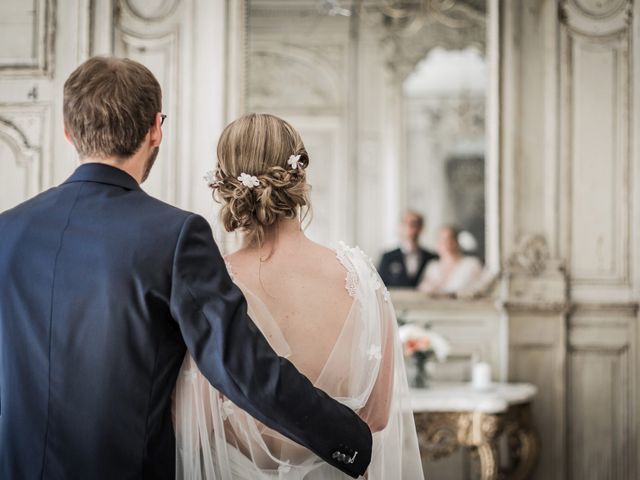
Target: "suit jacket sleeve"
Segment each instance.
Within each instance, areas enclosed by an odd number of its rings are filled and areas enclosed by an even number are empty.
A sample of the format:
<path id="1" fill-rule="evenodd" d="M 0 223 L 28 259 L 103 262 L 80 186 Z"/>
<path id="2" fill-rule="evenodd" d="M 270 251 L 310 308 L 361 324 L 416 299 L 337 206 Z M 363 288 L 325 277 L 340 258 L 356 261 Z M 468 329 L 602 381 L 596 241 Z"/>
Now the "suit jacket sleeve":
<path id="1" fill-rule="evenodd" d="M 378 272 L 385 285 L 390 284 L 389 265 L 390 262 L 389 253 L 384 253 L 381 258 L 379 264 Z"/>
<path id="2" fill-rule="evenodd" d="M 378 269 L 377 269 L 379 273 L 386 267 L 386 254 L 382 254 L 379 261 L 378 265 Z"/>
<path id="3" fill-rule="evenodd" d="M 189 351 L 203 374 L 213 386 L 259 421 L 304 446 L 332 465 L 355 478 L 364 473 L 370 461 L 372 440 L 369 428 L 354 412 L 318 389 L 287 360 L 277 355 L 248 316 L 246 302 L 241 292 L 231 280 L 207 222 L 200 216 L 192 215 L 185 221 L 176 246 L 172 273 L 171 312 L 179 325 Z M 353 464 L 332 458 L 336 450 L 351 456 L 357 451 Z"/>

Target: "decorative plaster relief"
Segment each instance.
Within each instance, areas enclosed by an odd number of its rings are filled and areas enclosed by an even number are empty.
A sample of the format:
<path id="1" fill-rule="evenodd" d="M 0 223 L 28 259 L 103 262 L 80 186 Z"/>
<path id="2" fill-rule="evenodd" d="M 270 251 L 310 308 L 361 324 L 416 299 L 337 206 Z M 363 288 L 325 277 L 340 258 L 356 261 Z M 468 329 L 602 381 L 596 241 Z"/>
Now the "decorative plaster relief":
<path id="1" fill-rule="evenodd" d="M 550 251 L 546 240 L 543 235 L 527 234 L 521 237 L 518 243 L 515 251 L 510 258 L 510 266 L 526 272 L 533 276 L 537 276 L 544 272 L 550 257 Z"/>
<path id="2" fill-rule="evenodd" d="M 148 21 L 160 21 L 172 15 L 180 3 L 180 0 L 124 0 L 124 3 L 133 14 L 141 19 Z"/>
<path id="3" fill-rule="evenodd" d="M 594 37 L 603 36 L 608 36 L 628 28 L 631 18 L 632 4 L 631 0 L 563 0 L 561 7 L 561 11 L 564 21 L 571 30 L 581 34 Z"/>

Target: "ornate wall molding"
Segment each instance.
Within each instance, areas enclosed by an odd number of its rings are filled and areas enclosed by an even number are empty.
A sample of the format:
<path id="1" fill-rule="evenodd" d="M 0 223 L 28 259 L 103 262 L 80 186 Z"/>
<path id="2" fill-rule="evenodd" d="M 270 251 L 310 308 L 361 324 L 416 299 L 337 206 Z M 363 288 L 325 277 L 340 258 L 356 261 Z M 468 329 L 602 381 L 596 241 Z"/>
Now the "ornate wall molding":
<path id="1" fill-rule="evenodd" d="M 500 301 L 507 311 L 535 311 L 548 314 L 553 312 L 564 314 L 568 306 L 568 294 L 566 273 L 562 262 L 558 259 L 552 257 L 546 237 L 541 234 L 528 233 L 521 235 L 513 252 L 509 255 L 505 274 L 502 279 L 502 293 Z"/>
<path id="2" fill-rule="evenodd" d="M 463 49 L 474 45 L 482 51 L 486 51 L 486 11 L 476 2 L 455 0 L 448 2 L 424 2 L 418 10 L 386 8 L 381 6 L 381 22 L 384 29 L 382 43 L 387 53 L 388 64 L 401 80 L 411 73 L 417 64 L 434 48 L 439 47 L 451 50 Z"/>
<path id="3" fill-rule="evenodd" d="M 0 173 L 0 211 L 10 208 L 40 192 L 43 186 L 42 144 L 48 111 L 46 107 L 29 105 L 0 105 Z"/>
<path id="4" fill-rule="evenodd" d="M 175 12 L 179 5 L 181 0 L 120 0 L 121 5 L 125 6 L 131 13 L 142 20 L 154 22 L 157 21 L 162 21 L 169 17 Z"/>
<path id="5" fill-rule="evenodd" d="M 615 307 L 608 310 L 584 309 L 578 308 L 570 319 L 568 333 L 568 357 L 567 361 L 568 379 L 567 406 L 568 422 L 569 469 L 573 478 L 637 478 L 634 450 L 635 429 L 637 414 L 634 396 L 637 389 L 637 367 L 635 359 L 637 323 L 633 310 L 624 311 Z"/>
<path id="6" fill-rule="evenodd" d="M 18 127 L 8 120 L 0 118 L 0 140 L 10 148 L 14 155 L 17 165 L 21 167 L 27 167 L 34 162 L 39 162 L 40 153 L 40 149 L 29 144 L 26 136 Z"/>
<path id="7" fill-rule="evenodd" d="M 11 18 L 3 19 L 7 26 L 15 28 L 10 38 L 4 38 L 3 43 L 11 49 L 0 55 L 0 73 L 3 77 L 18 76 L 52 76 L 55 44 L 55 22 L 57 0 L 32 0 L 28 3 L 22 0 L 3 0 L 3 3 L 8 2 L 6 7 L 10 12 L 12 2 L 18 15 L 27 7 L 32 13 L 31 23 L 27 28 L 25 23 L 12 23 Z M 4 47 L 0 52 L 5 52 Z"/>
<path id="8" fill-rule="evenodd" d="M 521 236 L 520 240 L 517 242 L 516 249 L 510 257 L 509 265 L 513 269 L 526 272 L 533 276 L 538 276 L 544 272 L 550 259 L 550 252 L 548 244 L 545 237 L 539 234 L 526 234 Z"/>
<path id="9" fill-rule="evenodd" d="M 626 29 L 630 26 L 632 8 L 633 4 L 631 0 L 563 0 L 561 6 L 562 20 L 573 32 L 593 37 L 602 37 L 609 36 Z"/>
<path id="10" fill-rule="evenodd" d="M 564 0 L 561 5 L 560 18 L 562 40 L 560 54 L 561 73 L 560 82 L 561 130 L 566 133 L 561 139 L 562 162 L 566 167 L 563 187 L 566 193 L 566 214 L 561 223 L 564 233 L 569 272 L 576 295 L 598 301 L 617 292 L 622 298 L 630 287 L 633 273 L 629 261 L 632 249 L 631 208 L 633 193 L 631 179 L 632 92 L 631 75 L 633 68 L 631 40 L 631 15 L 633 2 L 629 0 Z"/>

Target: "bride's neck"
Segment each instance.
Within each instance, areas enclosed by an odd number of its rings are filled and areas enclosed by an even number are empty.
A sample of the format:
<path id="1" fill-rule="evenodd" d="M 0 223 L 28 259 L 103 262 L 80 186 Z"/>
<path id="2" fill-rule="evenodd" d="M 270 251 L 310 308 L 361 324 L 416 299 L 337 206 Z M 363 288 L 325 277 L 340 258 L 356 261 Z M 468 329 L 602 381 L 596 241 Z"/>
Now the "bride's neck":
<path id="1" fill-rule="evenodd" d="M 244 247 L 250 250 L 260 251 L 261 255 L 274 253 L 279 250 L 288 251 L 292 251 L 293 247 L 298 245 L 306 238 L 302 230 L 300 222 L 296 219 L 282 219 L 275 226 L 266 233 L 261 247 Z"/>

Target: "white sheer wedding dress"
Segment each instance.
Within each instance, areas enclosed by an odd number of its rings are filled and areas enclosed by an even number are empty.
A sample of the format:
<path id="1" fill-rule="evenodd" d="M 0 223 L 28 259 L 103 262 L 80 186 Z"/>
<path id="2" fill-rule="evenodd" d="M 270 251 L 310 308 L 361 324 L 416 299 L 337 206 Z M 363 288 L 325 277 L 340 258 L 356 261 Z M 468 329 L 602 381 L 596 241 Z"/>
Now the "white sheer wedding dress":
<path id="1" fill-rule="evenodd" d="M 372 460 L 367 475 L 369 480 L 418 480 L 424 478 L 419 453 L 401 347 L 399 343 L 395 313 L 387 291 L 371 262 L 360 249 L 341 244 L 337 250 L 337 257 L 346 270 L 346 288 L 354 300 L 334 347 L 314 384 L 357 412 L 371 427 L 373 434 Z M 309 451 L 262 424 L 237 407 L 211 386 L 199 372 L 192 358 L 187 355 L 178 379 L 175 395 L 175 412 L 177 455 L 177 480 L 250 480 L 269 479 L 292 480 L 326 480 L 350 478 Z M 305 355 L 296 345 L 289 343 L 262 301 L 233 275 L 233 266 L 228 266 L 232 277 L 247 299 L 250 316 L 279 355 L 293 359 Z"/>

